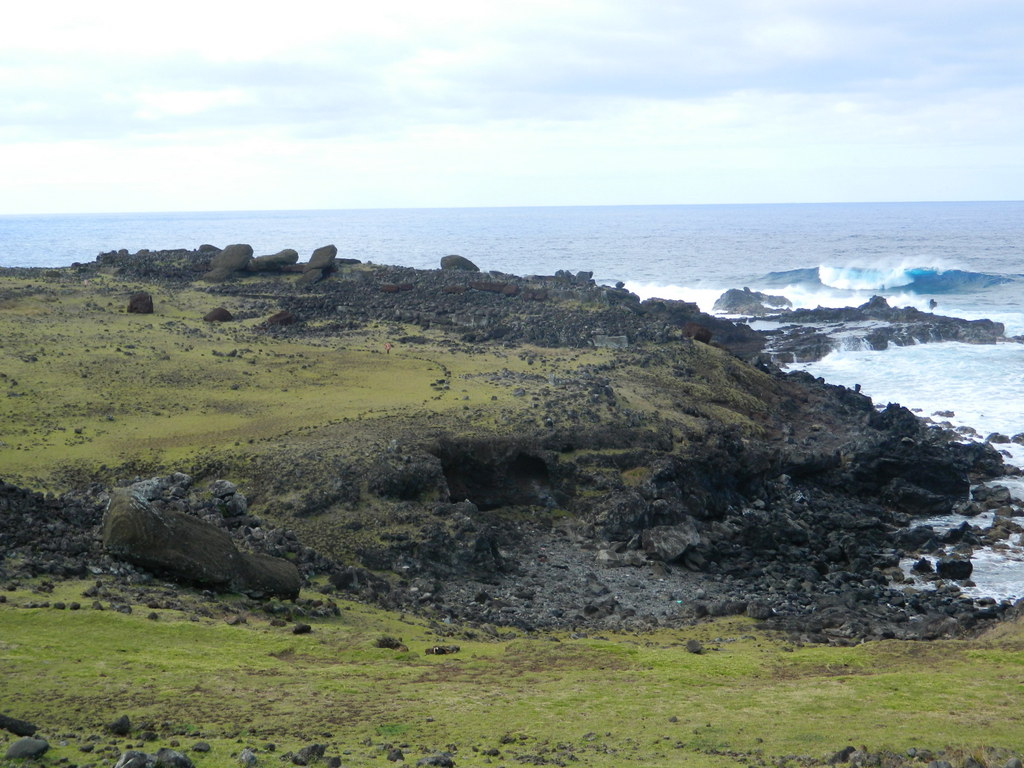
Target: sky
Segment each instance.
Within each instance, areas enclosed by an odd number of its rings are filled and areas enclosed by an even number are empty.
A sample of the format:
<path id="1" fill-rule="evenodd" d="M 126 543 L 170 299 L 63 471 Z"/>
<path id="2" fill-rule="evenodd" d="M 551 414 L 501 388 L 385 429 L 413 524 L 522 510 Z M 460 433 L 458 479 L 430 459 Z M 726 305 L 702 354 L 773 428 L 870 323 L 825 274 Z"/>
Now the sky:
<path id="1" fill-rule="evenodd" d="M 426 207 L 1024 199 L 1024 4 L 1017 0 L 474 0 L 374 0 L 261 4 L 211 0 L 151 4 L 116 0 L 11 3 L 0 28 L 0 214 L 37 213 Z"/>

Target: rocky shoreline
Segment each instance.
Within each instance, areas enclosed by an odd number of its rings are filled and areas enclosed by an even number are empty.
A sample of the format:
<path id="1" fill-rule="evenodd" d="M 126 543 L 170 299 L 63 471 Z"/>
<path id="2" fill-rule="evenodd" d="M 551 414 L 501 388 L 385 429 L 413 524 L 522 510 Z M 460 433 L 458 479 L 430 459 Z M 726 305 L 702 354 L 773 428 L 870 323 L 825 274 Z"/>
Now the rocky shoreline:
<path id="1" fill-rule="evenodd" d="M 259 331 L 279 339 L 332 338 L 381 322 L 420 329 L 394 340 L 405 347 L 454 342 L 466 349 L 605 348 L 616 350 L 610 363 L 549 384 L 547 399 L 533 403 L 540 417 L 523 422 L 516 435 L 480 435 L 471 428 L 416 431 L 415 425 L 333 465 L 329 491 L 320 475 L 283 483 L 255 470 L 236 485 L 203 471 L 202 483 L 182 473 L 123 483 L 153 515 L 183 515 L 227 534 L 239 552 L 288 559 L 307 586 L 320 577 L 327 593 L 353 596 L 471 628 L 640 630 L 699 621 L 708 616 L 745 614 L 802 642 L 845 644 L 880 638 L 930 639 L 972 632 L 1015 612 L 1009 604 L 963 597 L 958 587 L 970 570 L 933 563 L 943 577 L 936 589 L 907 588 L 899 560 L 929 555 L 940 537 L 914 526 L 915 519 L 964 507 L 971 485 L 1013 472 L 989 444 L 970 444 L 894 405 L 878 410 L 866 396 L 798 374 L 784 374 L 770 362 L 823 353 L 829 346 L 813 329 L 773 336 L 704 313 L 684 302 L 639 299 L 622 288 L 596 285 L 587 273 L 524 277 L 479 271 L 453 256 L 436 271 L 360 264 L 336 258 L 336 248 L 320 249 L 303 265 L 293 251 L 254 258 L 251 249 L 204 246 L 196 251 L 114 252 L 55 273 L 82 281 L 99 272 L 168 289 L 198 287 L 214 301 L 230 298 L 248 307 L 234 319 L 266 317 Z M 231 574 L 212 580 L 180 553 L 152 558 L 105 540 L 102 523 L 116 489 L 102 483 L 48 498 L 6 483 L 0 490 L 0 523 L 7 546 L 0 577 L 9 583 L 35 577 L 69 578 L 95 575 L 105 588 L 145 588 L 145 568 L 198 586 L 285 595 L 291 591 L 248 589 Z M 662 389 L 689 380 L 708 343 L 741 359 L 727 381 L 758 404 L 742 406 L 756 428 L 742 429 L 715 416 L 716 395 L 673 403 L 674 412 L 625 408 L 616 396 L 624 377 L 664 378 Z M 989 343 L 1003 333 L 997 324 L 941 318 L 872 301 L 858 309 L 791 312 L 773 318 L 785 323 L 885 323 L 887 344 L 904 337 L 953 338 Z M 408 522 L 355 548 L 356 562 L 298 531 L 305 525 L 369 503 Z M 305 493 L 303 506 L 286 514 L 275 500 L 293 491 Z M 985 542 L 981 530 L 959 530 L 957 541 L 967 547 Z M 255 513 L 244 497 L 251 490 L 260 503 Z"/>

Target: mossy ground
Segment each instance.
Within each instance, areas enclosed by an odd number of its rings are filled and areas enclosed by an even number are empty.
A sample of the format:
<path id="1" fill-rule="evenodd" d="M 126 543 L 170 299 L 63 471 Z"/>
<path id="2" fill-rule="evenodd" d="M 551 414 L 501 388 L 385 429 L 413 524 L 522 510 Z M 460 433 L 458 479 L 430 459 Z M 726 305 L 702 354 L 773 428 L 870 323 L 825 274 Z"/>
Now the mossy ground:
<path id="1" fill-rule="evenodd" d="M 747 619 L 719 620 L 690 628 L 637 635 L 578 636 L 464 632 L 341 601 L 338 618 L 311 620 L 313 632 L 298 636 L 254 613 L 242 625 L 228 626 L 223 615 L 204 618 L 135 604 L 132 615 L 84 607 L 78 611 L 22 607 L 42 598 L 25 584 L 0 605 L 0 699 L 7 714 L 35 722 L 54 747 L 42 762 L 96 763 L 97 757 L 77 750 L 84 744 L 140 745 L 138 732 L 119 740 L 105 733 L 104 724 L 127 713 L 139 730 L 152 729 L 159 739 L 142 747 L 151 751 L 175 739 L 184 751 L 200 739 L 213 745 L 210 754 L 190 754 L 200 768 L 237 764 L 233 758 L 245 745 L 256 749 L 266 764 L 309 743 L 323 743 L 348 766 L 381 763 L 384 745 L 402 745 L 409 759 L 454 749 L 458 765 L 487 765 L 486 750 L 497 749 L 489 764 L 513 764 L 534 755 L 550 761 L 577 759 L 582 765 L 706 766 L 785 765 L 784 756 L 799 756 L 818 766 L 845 744 L 904 754 L 910 748 L 982 754 L 985 746 L 1024 751 L 1024 630 L 1004 624 L 997 634 L 969 641 L 867 643 L 853 648 L 799 647 L 755 629 Z M 79 600 L 87 582 L 66 582 L 44 598 L 50 602 Z M 462 648 L 457 655 L 425 656 L 427 646 L 455 642 Z M 383 635 L 403 638 L 407 652 L 374 647 Z M 684 646 L 693 638 L 704 644 L 702 654 L 688 653 Z"/>

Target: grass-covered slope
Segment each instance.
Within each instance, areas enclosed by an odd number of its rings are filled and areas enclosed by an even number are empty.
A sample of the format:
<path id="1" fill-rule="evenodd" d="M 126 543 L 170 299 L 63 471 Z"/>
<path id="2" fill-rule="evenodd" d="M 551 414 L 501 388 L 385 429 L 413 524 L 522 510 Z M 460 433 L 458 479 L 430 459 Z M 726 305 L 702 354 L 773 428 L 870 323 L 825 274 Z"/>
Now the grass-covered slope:
<path id="1" fill-rule="evenodd" d="M 985 747 L 1024 751 L 1024 690 L 1021 686 L 1024 638 L 1019 625 L 1003 625 L 998 632 L 975 640 L 922 643 L 879 642 L 851 648 L 801 647 L 754 629 L 749 619 L 719 620 L 688 629 L 640 635 L 524 636 L 501 632 L 464 634 L 343 601 L 335 618 L 308 619 L 313 631 L 299 636 L 250 605 L 214 604 L 186 595 L 180 610 L 134 604 L 132 614 L 93 609 L 81 591 L 92 583 L 66 582 L 45 595 L 25 587 L 6 593 L 0 608 L 0 696 L 4 713 L 34 722 L 53 747 L 44 763 L 111 764 L 122 749 L 141 744 L 144 752 L 175 744 L 200 766 L 231 766 L 244 746 L 253 748 L 264 765 L 277 764 L 281 755 L 316 742 L 350 766 L 382 764 L 389 748 L 400 747 L 409 762 L 437 752 L 451 752 L 457 765 L 553 764 L 674 766 L 819 765 L 847 745 L 901 756 L 883 765 L 925 765 L 941 749 L 957 767 L 972 754 L 984 765 L 1002 766 L 1008 755 Z M 132 720 L 134 732 L 118 739 L 105 731 L 105 725 L 124 713 Z M 430 646 L 455 643 L 457 655 L 425 655 Z M 407 651 L 375 647 L 384 636 L 402 639 Z M 199 740 L 213 746 L 209 754 L 188 751 Z M 54 606 L 82 602 L 81 610 L 55 610 Z M 231 626 L 224 619 L 242 614 L 247 623 Z M 694 640 L 704 652 L 687 652 Z"/>

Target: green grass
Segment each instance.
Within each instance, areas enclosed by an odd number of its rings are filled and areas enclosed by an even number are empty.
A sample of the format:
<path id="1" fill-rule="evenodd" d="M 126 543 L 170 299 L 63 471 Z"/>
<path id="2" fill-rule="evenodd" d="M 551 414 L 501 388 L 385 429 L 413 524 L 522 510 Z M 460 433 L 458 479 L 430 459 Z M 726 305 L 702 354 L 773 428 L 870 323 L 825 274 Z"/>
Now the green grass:
<path id="1" fill-rule="evenodd" d="M 561 743 L 585 765 L 729 765 L 718 752 L 742 754 L 741 763 L 801 754 L 817 764 L 848 743 L 874 750 L 1024 748 L 1024 632 L 1016 625 L 1001 626 L 999 635 L 972 641 L 923 643 L 879 642 L 849 648 L 799 647 L 757 631 L 744 619 L 719 620 L 686 630 L 586 638 L 505 635 L 496 640 L 441 638 L 428 625 L 361 605 L 344 603 L 339 618 L 315 621 L 313 634 L 296 636 L 252 614 L 244 625 L 229 626 L 220 618 L 190 620 L 187 612 L 161 611 L 154 622 L 141 605 L 130 616 L 108 611 L 18 607 L 41 596 L 21 589 L 0 606 L 0 698 L 7 714 L 36 722 L 53 745 L 69 733 L 68 747 L 55 747 L 43 762 L 55 765 L 62 756 L 81 763 L 76 747 L 121 713 L 153 727 L 161 737 L 149 750 L 177 739 L 182 749 L 203 738 L 215 747 L 208 755 L 193 754 L 198 767 L 232 765 L 231 753 L 273 741 L 281 752 L 319 741 L 348 765 L 369 765 L 380 759 L 380 744 L 401 744 L 410 758 L 455 746 L 459 765 L 481 763 L 477 750 L 498 749 L 509 764 L 526 755 L 557 755 Z M 427 656 L 426 646 L 457 641 L 462 652 L 451 656 Z M 403 637 L 408 652 L 375 648 L 381 635 Z M 70 582 L 45 598 L 71 600 L 86 584 Z M 698 638 L 707 650 L 698 656 L 684 650 L 686 639 Z"/>

